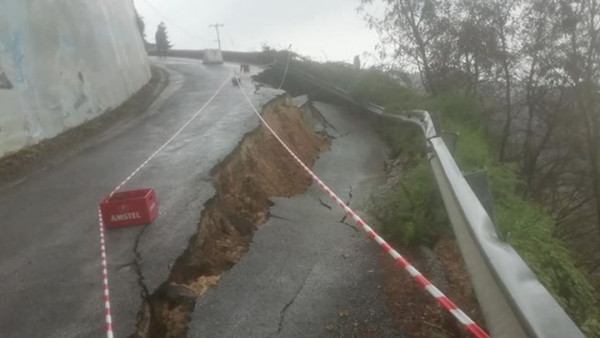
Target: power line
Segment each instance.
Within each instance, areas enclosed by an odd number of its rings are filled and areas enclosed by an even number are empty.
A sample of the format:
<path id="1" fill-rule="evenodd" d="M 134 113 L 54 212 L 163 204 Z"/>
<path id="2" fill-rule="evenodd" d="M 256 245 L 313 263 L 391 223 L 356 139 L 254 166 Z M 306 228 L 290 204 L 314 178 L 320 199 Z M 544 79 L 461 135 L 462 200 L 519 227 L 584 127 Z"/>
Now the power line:
<path id="1" fill-rule="evenodd" d="M 219 27 L 223 27 L 224 25 L 225 24 L 221 24 L 215 23 L 217 24 L 213 24 L 209 25 L 209 29 L 210 27 L 214 27 L 216 31 L 217 35 L 217 39 L 218 45 L 219 50 L 221 50 L 221 44 L 219 31 Z"/>

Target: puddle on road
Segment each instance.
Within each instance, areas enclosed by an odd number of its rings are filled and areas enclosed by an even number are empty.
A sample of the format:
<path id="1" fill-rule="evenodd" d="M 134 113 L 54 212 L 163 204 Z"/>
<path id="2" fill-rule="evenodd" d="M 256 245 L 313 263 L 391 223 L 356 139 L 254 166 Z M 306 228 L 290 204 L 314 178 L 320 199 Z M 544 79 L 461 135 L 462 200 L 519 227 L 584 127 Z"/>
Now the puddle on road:
<path id="1" fill-rule="evenodd" d="M 197 299 L 218 283 L 221 276 L 235 265 L 249 248 L 255 229 L 269 218 L 269 210 L 272 205 L 269 197 L 290 197 L 304 192 L 311 184 L 311 178 L 301 169 L 278 143 L 276 139 L 262 125 L 246 135 L 235 150 L 212 170 L 212 182 L 216 190 L 215 196 L 206 203 L 199 222 L 197 232 L 190 240 L 188 246 L 176 262 L 167 281 L 144 300 L 139 310 L 135 337 L 186 337 L 190 320 Z M 289 146 L 310 167 L 314 164 L 320 153 L 328 148 L 330 140 L 315 134 L 301 114 L 319 114 L 309 109 L 302 111 L 293 105 L 290 97 L 282 96 L 275 99 L 264 107 L 263 116 Z"/>

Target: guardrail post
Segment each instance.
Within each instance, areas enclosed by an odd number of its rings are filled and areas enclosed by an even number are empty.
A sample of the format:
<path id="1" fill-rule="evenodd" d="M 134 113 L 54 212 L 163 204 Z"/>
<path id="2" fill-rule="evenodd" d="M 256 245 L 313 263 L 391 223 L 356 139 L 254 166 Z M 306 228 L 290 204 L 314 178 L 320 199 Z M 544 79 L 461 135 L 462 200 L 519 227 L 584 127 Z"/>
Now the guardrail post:
<path id="1" fill-rule="evenodd" d="M 444 142 L 452 155 L 454 153 L 457 146 L 458 137 L 458 133 L 454 132 L 443 132 L 442 134 L 442 138 Z"/>
<path id="2" fill-rule="evenodd" d="M 465 173 L 463 175 L 469 185 L 481 203 L 486 211 L 493 222 L 497 232 L 500 235 L 495 216 L 494 209 L 493 194 L 492 196 L 491 188 L 486 170 L 482 170 L 477 172 Z"/>

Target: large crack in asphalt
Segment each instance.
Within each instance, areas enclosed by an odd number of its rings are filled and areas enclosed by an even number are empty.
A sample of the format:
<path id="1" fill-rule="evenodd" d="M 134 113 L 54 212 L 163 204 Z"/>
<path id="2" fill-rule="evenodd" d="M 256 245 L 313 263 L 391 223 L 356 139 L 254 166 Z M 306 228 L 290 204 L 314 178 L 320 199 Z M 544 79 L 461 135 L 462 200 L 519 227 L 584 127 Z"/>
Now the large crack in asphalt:
<path id="1" fill-rule="evenodd" d="M 334 125 L 314 106 L 311 101 L 309 101 L 308 106 L 311 112 L 313 117 L 319 120 L 325 127 L 325 132 L 327 132 L 327 127 L 331 128 L 334 131 L 339 135 L 341 135 L 340 133 Z"/>
<path id="2" fill-rule="evenodd" d="M 305 277 L 297 290 L 294 294 L 292 298 L 286 303 L 280 312 L 280 319 L 278 325 L 277 333 L 281 332 L 283 328 L 283 325 L 287 311 L 291 306 L 294 302 L 300 293 L 304 288 L 306 282 L 314 269 L 314 265 L 312 270 L 307 273 Z"/>
<path id="3" fill-rule="evenodd" d="M 142 256 L 139 250 L 139 247 L 142 237 L 148 228 L 149 227 L 143 227 L 139 232 L 135 238 L 134 245 L 132 250 L 134 254 L 134 260 L 130 263 L 136 275 L 136 279 L 138 286 L 140 290 L 140 298 L 142 301 L 142 306 L 146 308 L 149 314 L 150 318 L 156 319 L 156 314 L 153 307 L 149 301 L 151 295 L 147 286 L 141 265 L 143 260 Z"/>
<path id="4" fill-rule="evenodd" d="M 249 248 L 255 230 L 270 217 L 278 217 L 270 214 L 270 207 L 274 205 L 269 197 L 291 197 L 305 191 L 312 183 L 311 179 L 291 158 L 264 127 L 260 126 L 244 137 L 233 152 L 211 170 L 211 179 L 216 191 L 215 195 L 205 203 L 197 228 L 197 232 L 189 241 L 188 246 L 172 267 L 168 279 L 150 294 L 147 289 L 140 267 L 142 259 L 137 249 L 143 231 L 138 235 L 134 249 L 136 257 L 134 264 L 141 290 L 142 303 L 139 309 L 135 337 L 186 337 L 191 316 L 198 298 L 219 282 L 220 277 L 234 266 Z M 316 135 L 303 119 L 301 110 L 294 106 L 289 96 L 280 96 L 267 104 L 263 110 L 263 116 L 271 126 L 306 165 L 313 166 L 321 152 L 328 147 L 330 140 Z M 288 306 L 282 311 L 284 316 Z"/>
<path id="5" fill-rule="evenodd" d="M 329 204 L 325 203 L 320 197 L 318 199 L 320 203 L 320 205 L 328 209 L 328 210 L 332 210 L 332 208 Z"/>
<path id="6" fill-rule="evenodd" d="M 351 202 L 353 197 L 352 191 L 352 187 L 350 184 L 349 188 L 348 197 L 348 201 L 344 204 L 349 207 Z M 347 218 L 347 214 L 344 214 L 343 218 L 339 222 L 344 224 L 347 222 L 345 222 Z"/>

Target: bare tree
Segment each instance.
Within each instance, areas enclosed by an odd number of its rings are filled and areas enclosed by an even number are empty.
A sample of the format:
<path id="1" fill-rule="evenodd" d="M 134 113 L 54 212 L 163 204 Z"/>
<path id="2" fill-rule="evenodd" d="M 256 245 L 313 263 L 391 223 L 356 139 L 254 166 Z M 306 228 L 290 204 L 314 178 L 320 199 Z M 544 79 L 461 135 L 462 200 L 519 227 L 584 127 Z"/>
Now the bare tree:
<path id="1" fill-rule="evenodd" d="M 600 76 L 600 6 L 597 0 L 588 0 L 575 2 L 565 0 L 560 2 L 561 23 L 565 33 L 564 46 L 564 71 L 574 89 L 575 97 L 574 109 L 580 124 L 581 134 L 589 160 L 589 168 L 595 199 L 596 216 L 600 229 L 600 88 L 599 84 Z"/>
<path id="2" fill-rule="evenodd" d="M 442 74 L 440 68 L 448 66 L 453 52 L 448 43 L 451 39 L 444 38 L 450 22 L 447 16 L 451 9 L 450 1 L 446 0 L 383 0 L 387 4 L 383 18 L 378 18 L 371 16 L 367 16 L 369 24 L 379 32 L 383 45 L 392 44 L 392 59 L 396 61 L 400 59 L 407 60 L 410 64 L 418 69 L 424 86 L 429 93 L 436 95 L 440 90 L 435 73 Z M 362 0 L 362 8 L 373 0 Z M 385 53 L 385 47 L 380 50 Z M 439 68 L 434 69 L 434 65 Z"/>

